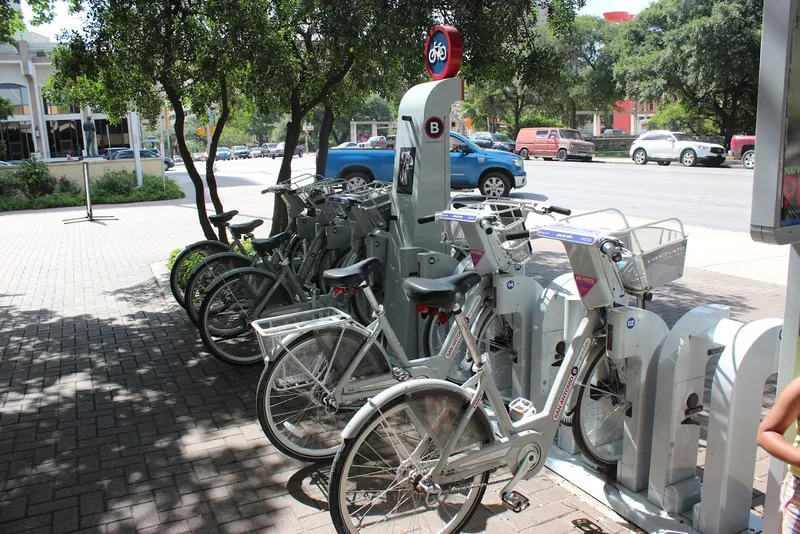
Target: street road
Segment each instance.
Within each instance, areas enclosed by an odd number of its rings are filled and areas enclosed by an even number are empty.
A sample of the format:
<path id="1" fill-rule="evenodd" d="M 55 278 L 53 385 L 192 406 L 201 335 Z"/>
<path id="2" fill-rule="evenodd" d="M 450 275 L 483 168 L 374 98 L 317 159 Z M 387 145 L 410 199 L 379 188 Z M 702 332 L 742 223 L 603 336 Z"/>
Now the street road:
<path id="1" fill-rule="evenodd" d="M 532 160 L 526 162 L 528 185 L 517 194 L 582 211 L 615 207 L 629 216 L 653 220 L 677 216 L 684 224 L 740 232 L 749 232 L 752 179 L 753 173 L 738 166 L 727 168 L 685 168 L 675 163 L 666 168 L 651 164 L 640 166 L 619 161 L 606 163 L 563 162 Z M 217 176 L 220 188 L 257 184 L 275 184 L 281 160 L 259 159 L 218 162 Z M 313 172 L 315 163 L 313 154 L 300 158 L 294 158 L 293 173 Z M 191 189 L 191 184 L 182 165 L 166 173 L 175 179 L 186 189 Z M 203 171 L 205 165 L 198 163 Z"/>

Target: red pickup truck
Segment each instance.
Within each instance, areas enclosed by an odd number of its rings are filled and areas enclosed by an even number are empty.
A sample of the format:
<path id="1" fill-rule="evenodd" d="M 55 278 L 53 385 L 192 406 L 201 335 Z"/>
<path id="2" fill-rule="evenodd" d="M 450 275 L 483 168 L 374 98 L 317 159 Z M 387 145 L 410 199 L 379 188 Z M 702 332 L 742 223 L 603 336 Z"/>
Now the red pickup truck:
<path id="1" fill-rule="evenodd" d="M 737 159 L 741 158 L 743 167 L 746 169 L 753 169 L 755 164 L 755 136 L 737 135 L 731 138 L 729 154 Z"/>

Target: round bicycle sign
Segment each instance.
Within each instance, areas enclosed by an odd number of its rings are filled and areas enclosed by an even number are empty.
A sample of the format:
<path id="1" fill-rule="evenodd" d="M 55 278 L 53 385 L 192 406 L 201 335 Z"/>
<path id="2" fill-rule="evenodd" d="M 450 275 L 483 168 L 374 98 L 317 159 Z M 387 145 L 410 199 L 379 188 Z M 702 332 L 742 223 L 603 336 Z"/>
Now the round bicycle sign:
<path id="1" fill-rule="evenodd" d="M 427 38 L 425 46 L 426 69 L 433 80 L 439 80 L 454 77 L 458 72 L 461 66 L 463 53 L 463 42 L 457 28 L 450 26 L 439 25 L 432 28 Z"/>

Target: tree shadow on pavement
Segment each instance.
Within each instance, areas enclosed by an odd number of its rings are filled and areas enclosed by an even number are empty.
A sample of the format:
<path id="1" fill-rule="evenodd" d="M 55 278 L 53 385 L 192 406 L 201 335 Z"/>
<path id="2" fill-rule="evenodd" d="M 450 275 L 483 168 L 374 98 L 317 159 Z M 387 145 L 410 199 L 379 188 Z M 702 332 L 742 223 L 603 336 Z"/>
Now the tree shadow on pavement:
<path id="1" fill-rule="evenodd" d="M 196 331 L 178 310 L 162 305 L 163 311 L 140 311 L 112 319 L 83 315 L 67 317 L 47 309 L 22 310 L 12 305 L 0 306 L 0 472 L 0 531 L 10 533 L 35 528 L 63 532 L 86 528 L 98 531 L 176 532 L 191 531 L 227 532 L 281 527 L 298 521 L 290 509 L 280 506 L 285 483 L 301 464 L 287 459 L 271 446 L 256 421 L 255 390 L 260 368 L 230 368 L 203 353 Z M 159 296 L 149 282 L 114 292 L 115 297 L 142 304 Z"/>

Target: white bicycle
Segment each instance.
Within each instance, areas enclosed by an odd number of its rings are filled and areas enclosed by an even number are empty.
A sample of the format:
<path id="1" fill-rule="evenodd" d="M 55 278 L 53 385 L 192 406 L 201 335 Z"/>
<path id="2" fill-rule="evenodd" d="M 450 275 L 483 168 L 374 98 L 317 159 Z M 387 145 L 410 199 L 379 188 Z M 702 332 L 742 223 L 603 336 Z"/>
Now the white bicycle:
<path id="1" fill-rule="evenodd" d="M 681 231 L 661 230 L 663 236 L 656 250 L 643 251 L 635 234 L 641 227 L 614 232 L 595 232 L 566 224 L 554 224 L 519 234 L 506 234 L 506 240 L 527 236 L 562 240 L 574 271 L 593 283 L 580 297 L 587 311 L 569 345 L 543 409 L 538 413 L 529 400 L 518 397 L 506 407 L 493 378 L 489 354 L 481 354 L 475 339 L 452 297 L 454 290 L 444 291 L 442 281 L 410 278 L 403 283 L 408 297 L 421 305 L 454 310 L 456 322 L 467 344 L 476 374 L 461 386 L 437 379 L 412 380 L 397 385 L 369 400 L 343 431 L 344 444 L 335 459 L 330 474 L 329 505 L 334 526 L 339 533 L 400 531 L 450 533 L 461 532 L 478 508 L 493 471 L 506 467 L 510 475 L 490 484 L 505 483 L 499 493 L 505 506 L 518 513 L 528 507 L 528 499 L 513 490 L 522 479 L 529 479 L 541 471 L 564 415 L 574 411 L 576 422 L 600 412 L 623 414 L 627 411 L 622 368 L 624 360 L 616 362 L 605 356 L 606 338 L 606 315 L 620 294 L 645 295 L 653 288 L 648 274 L 657 274 L 659 284 L 678 278 L 683 270 L 681 251 L 685 256 L 686 235 Z M 604 423 L 596 425 L 592 446 L 600 449 L 621 440 L 621 428 L 606 428 Z"/>
<path id="2" fill-rule="evenodd" d="M 447 50 L 444 44 L 438 41 L 434 41 L 432 48 L 429 50 L 428 57 L 429 63 L 434 63 L 438 60 L 444 62 L 447 58 Z"/>

